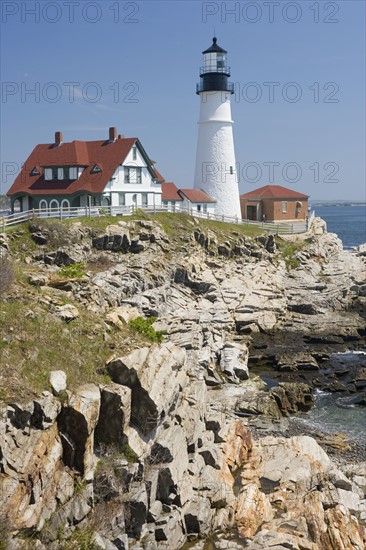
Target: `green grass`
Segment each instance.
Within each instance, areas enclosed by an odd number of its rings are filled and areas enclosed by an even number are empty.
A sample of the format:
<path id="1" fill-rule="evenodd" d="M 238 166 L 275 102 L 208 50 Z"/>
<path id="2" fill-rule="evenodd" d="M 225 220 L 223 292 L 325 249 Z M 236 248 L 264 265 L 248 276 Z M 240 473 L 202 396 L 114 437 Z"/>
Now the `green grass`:
<path id="1" fill-rule="evenodd" d="M 110 380 L 105 370 L 105 365 L 112 352 L 118 354 L 128 353 L 133 349 L 145 345 L 148 339 L 126 325 L 121 331 L 111 328 L 108 333 L 110 338 L 107 343 L 104 338 L 105 329 L 103 321 L 104 317 L 88 311 L 78 304 L 79 317 L 67 324 L 58 317 L 47 304 L 43 303 L 45 291 L 32 290 L 28 293 L 23 293 L 17 298 L 1 301 L 0 328 L 0 361 L 2 372 L 0 399 L 5 402 L 13 400 L 24 403 L 45 390 L 50 390 L 49 375 L 51 370 L 62 370 L 67 374 L 67 388 L 72 390 L 85 383 L 105 383 Z M 60 305 L 65 302 L 59 296 L 58 298 Z M 64 400 L 65 396 L 60 395 L 60 399 Z"/>
<path id="2" fill-rule="evenodd" d="M 304 241 L 283 241 L 277 239 L 277 244 L 278 250 L 277 257 L 283 259 L 286 265 L 287 270 L 295 269 L 300 266 L 300 260 L 295 257 L 296 253 L 300 251 L 308 244 Z"/>

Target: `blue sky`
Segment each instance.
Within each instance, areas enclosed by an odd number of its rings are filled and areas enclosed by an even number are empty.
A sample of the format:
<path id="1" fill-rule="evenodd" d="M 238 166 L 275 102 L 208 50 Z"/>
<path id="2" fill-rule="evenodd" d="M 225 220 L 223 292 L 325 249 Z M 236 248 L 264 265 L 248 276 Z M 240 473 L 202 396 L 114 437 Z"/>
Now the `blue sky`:
<path id="1" fill-rule="evenodd" d="M 270 183 L 283 185 L 308 194 L 314 199 L 340 199 L 365 200 L 365 1 L 251 1 L 245 2 L 151 1 L 9 1 L 2 0 L 1 67 L 2 88 L 1 107 L 1 130 L 2 194 L 11 185 L 14 175 L 36 144 L 52 142 L 55 130 L 63 131 L 64 141 L 103 139 L 112 125 L 128 137 L 137 136 L 166 179 L 174 182 L 180 187 L 191 187 L 193 183 L 199 103 L 195 90 L 203 50 L 209 46 L 215 29 L 220 45 L 228 50 L 236 92 L 232 99 L 235 146 L 238 166 L 240 191 L 244 192 Z"/>

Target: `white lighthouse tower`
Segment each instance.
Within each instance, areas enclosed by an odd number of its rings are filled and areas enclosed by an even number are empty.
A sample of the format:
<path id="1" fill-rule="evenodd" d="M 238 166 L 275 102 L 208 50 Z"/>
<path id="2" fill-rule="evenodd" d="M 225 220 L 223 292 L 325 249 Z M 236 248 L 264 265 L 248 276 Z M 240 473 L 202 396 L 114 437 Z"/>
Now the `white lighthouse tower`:
<path id="1" fill-rule="evenodd" d="M 195 92 L 200 96 L 200 114 L 194 185 L 195 189 L 202 189 L 217 201 L 216 213 L 222 215 L 241 218 L 241 214 L 233 136 L 230 98 L 234 91 L 234 84 L 227 82 L 230 75 L 230 68 L 227 64 L 227 51 L 218 46 L 216 37 L 214 36 L 212 46 L 203 52 L 203 65 L 200 69 L 200 81 Z"/>

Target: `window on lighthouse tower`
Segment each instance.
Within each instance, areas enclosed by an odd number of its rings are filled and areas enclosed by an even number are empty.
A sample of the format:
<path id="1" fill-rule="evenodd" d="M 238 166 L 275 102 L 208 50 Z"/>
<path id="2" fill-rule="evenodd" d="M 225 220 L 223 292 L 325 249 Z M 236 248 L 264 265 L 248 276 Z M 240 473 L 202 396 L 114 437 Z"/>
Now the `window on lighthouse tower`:
<path id="1" fill-rule="evenodd" d="M 217 67 L 218 71 L 225 68 L 226 57 L 225 54 L 221 53 L 218 53 L 217 56 Z"/>
<path id="2" fill-rule="evenodd" d="M 207 74 L 207 72 L 223 72 L 226 67 L 226 54 L 222 53 L 211 52 L 204 55 L 204 70 Z"/>

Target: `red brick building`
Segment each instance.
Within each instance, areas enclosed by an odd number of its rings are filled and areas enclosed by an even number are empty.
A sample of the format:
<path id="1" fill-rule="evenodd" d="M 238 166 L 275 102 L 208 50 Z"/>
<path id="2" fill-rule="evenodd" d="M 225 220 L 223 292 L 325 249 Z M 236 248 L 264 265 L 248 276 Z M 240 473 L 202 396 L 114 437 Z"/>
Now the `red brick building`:
<path id="1" fill-rule="evenodd" d="M 309 196 L 278 185 L 267 185 L 241 195 L 240 199 L 242 219 L 262 221 L 298 221 L 305 220 L 308 212 L 308 202 Z"/>

